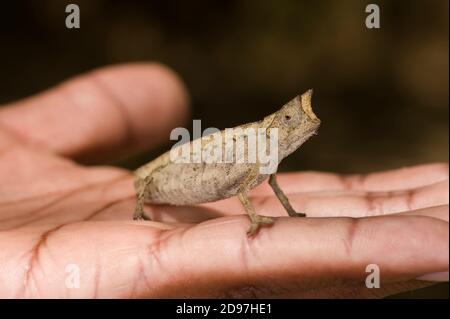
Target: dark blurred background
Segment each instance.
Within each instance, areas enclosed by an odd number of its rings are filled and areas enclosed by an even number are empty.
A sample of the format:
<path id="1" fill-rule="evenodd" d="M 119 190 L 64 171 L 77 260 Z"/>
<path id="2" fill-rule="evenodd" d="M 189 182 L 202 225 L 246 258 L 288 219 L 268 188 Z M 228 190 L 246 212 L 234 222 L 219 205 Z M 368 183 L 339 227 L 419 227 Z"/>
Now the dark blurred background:
<path id="1" fill-rule="evenodd" d="M 428 0 L 364 1 L 358 0 L 274 1 L 143 1 L 81 0 L 75 1 L 42 0 L 5 2 L 0 9 L 0 105 L 38 92 L 79 73 L 109 64 L 134 61 L 158 61 L 166 64 L 178 72 L 187 84 L 191 94 L 194 118 L 201 119 L 203 128 L 213 126 L 222 129 L 258 119 L 274 111 L 291 98 L 309 88 L 315 88 L 314 107 L 323 124 L 318 135 L 282 163 L 280 170 L 309 169 L 360 173 L 428 162 L 448 161 L 449 66 L 448 43 L 448 0 Z M 70 3 L 79 4 L 81 11 L 81 28 L 76 30 L 65 29 L 65 6 Z M 374 2 L 381 7 L 381 29 L 367 29 L 365 25 L 365 6 Z M 403 297 L 448 296 L 448 285 L 442 285 L 402 295 Z M 168 148 L 168 144 L 160 149 L 118 164 L 133 169 Z"/>

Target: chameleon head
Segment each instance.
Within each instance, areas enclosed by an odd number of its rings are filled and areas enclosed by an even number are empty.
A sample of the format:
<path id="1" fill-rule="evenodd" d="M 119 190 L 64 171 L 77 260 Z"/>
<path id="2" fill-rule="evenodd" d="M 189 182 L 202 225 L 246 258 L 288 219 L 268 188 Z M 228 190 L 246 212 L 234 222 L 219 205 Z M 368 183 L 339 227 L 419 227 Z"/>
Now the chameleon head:
<path id="1" fill-rule="evenodd" d="M 321 122 L 320 120 L 313 111 L 311 102 L 313 90 L 311 89 L 301 95 L 297 96 L 282 107 L 276 114 L 276 118 L 274 122 L 274 126 L 278 127 L 279 148 L 280 154 L 280 160 L 290 154 L 302 145 L 306 140 L 317 132 Z"/>

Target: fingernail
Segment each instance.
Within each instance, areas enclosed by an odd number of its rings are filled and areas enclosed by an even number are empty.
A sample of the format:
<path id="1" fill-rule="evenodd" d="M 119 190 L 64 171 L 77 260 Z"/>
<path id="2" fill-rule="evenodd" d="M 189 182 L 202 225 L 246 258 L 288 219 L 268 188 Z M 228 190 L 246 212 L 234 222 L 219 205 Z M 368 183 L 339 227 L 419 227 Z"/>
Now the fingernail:
<path id="1" fill-rule="evenodd" d="M 449 272 L 447 271 L 445 272 L 439 272 L 427 274 L 424 275 L 416 278 L 418 280 L 426 281 L 443 282 L 449 281 Z"/>

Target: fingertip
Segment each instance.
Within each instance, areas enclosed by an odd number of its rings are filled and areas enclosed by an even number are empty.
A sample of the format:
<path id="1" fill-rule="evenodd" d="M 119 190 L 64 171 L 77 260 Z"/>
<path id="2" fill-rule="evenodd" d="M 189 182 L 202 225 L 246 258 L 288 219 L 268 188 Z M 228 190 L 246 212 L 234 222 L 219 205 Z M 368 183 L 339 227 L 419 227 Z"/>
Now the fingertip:
<path id="1" fill-rule="evenodd" d="M 189 96 L 185 85 L 179 76 L 168 67 L 158 63 L 132 63 L 116 66 L 112 66 L 101 69 L 94 72 L 96 78 L 112 92 L 118 100 L 122 101 L 132 127 L 136 144 L 134 150 L 139 151 L 153 146 L 161 140 L 167 138 L 171 128 L 184 123 L 189 113 Z"/>
<path id="2" fill-rule="evenodd" d="M 106 91 L 111 92 L 122 108 L 123 120 L 128 122 L 128 139 L 126 147 L 127 156 L 153 147 L 168 139 L 171 129 L 184 123 L 189 115 L 190 101 L 187 89 L 181 78 L 172 70 L 168 67 L 158 63 L 131 63 L 115 66 L 110 66 L 94 71 L 93 76 L 104 86 Z"/>

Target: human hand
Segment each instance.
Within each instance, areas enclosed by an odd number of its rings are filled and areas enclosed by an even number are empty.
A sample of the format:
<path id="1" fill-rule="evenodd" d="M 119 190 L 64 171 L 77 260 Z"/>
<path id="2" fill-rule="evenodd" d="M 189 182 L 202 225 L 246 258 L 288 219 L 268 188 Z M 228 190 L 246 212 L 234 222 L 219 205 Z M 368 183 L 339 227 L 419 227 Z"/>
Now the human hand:
<path id="1" fill-rule="evenodd" d="M 188 117 L 187 94 L 182 84 L 173 73 L 161 66 L 134 64 L 107 68 L 87 74 L 37 96 L 0 108 L 0 297 L 300 297 L 380 297 L 425 286 L 430 283 L 414 279 L 426 275 L 425 279 L 448 280 L 448 164 L 431 164 L 361 176 L 342 176 L 328 173 L 308 172 L 280 174 L 278 180 L 294 207 L 314 218 L 289 218 L 267 184 L 260 185 L 249 194 L 258 213 L 277 217 L 274 225 L 262 228 L 255 238 L 245 235 L 250 222 L 237 198 L 189 207 L 148 205 L 146 210 L 154 221 L 136 222 L 131 220 L 135 204 L 132 173 L 126 170 L 105 166 L 85 167 L 70 160 L 103 161 L 149 148 L 166 139 L 171 129 Z M 375 263 L 380 269 L 380 289 L 369 289 L 365 287 L 366 267 Z M 68 264 L 79 268 L 79 288 L 67 286 Z"/>

